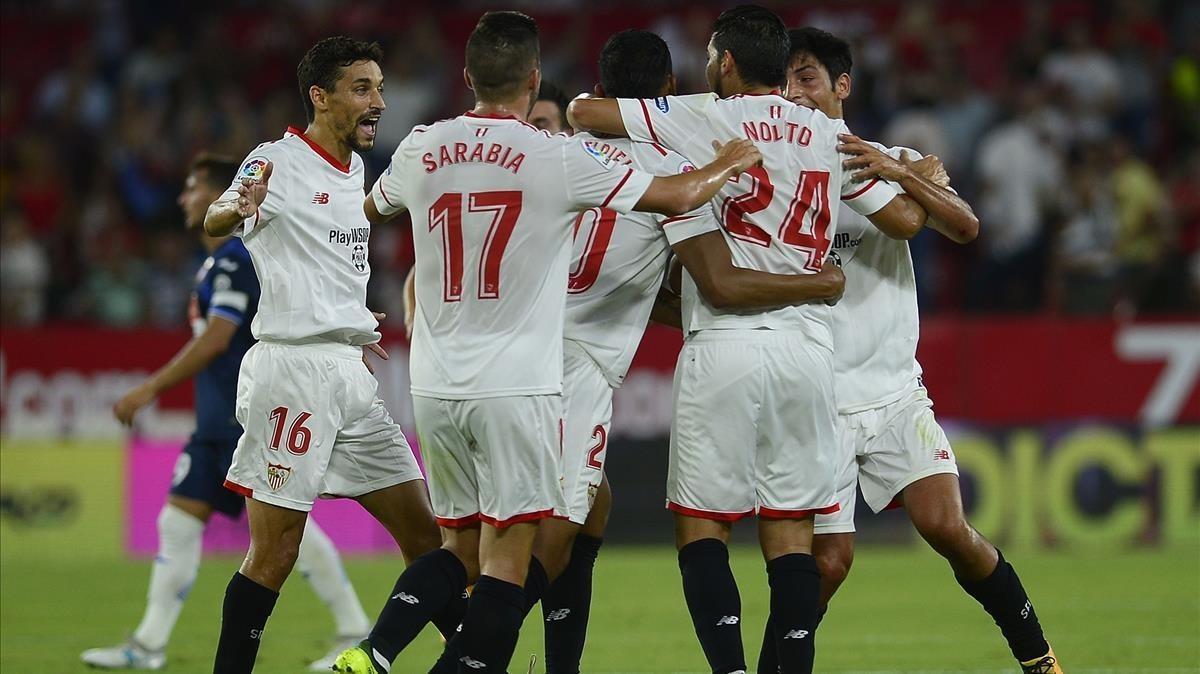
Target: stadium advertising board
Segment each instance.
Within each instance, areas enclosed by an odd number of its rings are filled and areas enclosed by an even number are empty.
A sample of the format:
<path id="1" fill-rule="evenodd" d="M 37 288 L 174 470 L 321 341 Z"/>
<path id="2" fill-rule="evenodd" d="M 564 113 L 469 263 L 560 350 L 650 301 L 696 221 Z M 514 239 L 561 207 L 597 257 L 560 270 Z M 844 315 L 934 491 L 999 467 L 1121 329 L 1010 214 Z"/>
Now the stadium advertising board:
<path id="1" fill-rule="evenodd" d="M 946 427 L 965 478 L 963 487 L 973 520 L 987 535 L 1013 542 L 1093 546 L 1153 541 L 1171 544 L 1200 536 L 1197 487 L 1200 468 L 1200 325 L 1193 323 L 1064 322 L 1035 319 L 966 321 L 945 319 L 924 322 L 920 356 L 936 411 Z M 13 518 L 12 447 L 49 449 L 69 440 L 101 442 L 124 439 L 124 432 L 111 417 L 111 405 L 127 388 L 170 356 L 187 335 L 168 331 L 111 332 L 54 327 L 33 332 L 4 331 L 2 352 L 5 520 Z M 681 340 L 668 330 L 653 328 L 616 400 L 608 467 L 617 494 L 611 526 L 613 539 L 659 541 L 670 531 L 670 518 L 662 508 L 673 365 Z M 149 552 L 153 546 L 153 521 L 170 477 L 177 449 L 191 427 L 189 388 L 180 387 L 139 418 L 140 441 L 130 442 L 125 454 L 125 540 L 130 551 Z M 322 503 L 316 517 L 337 519 L 340 545 L 353 550 L 391 549 L 392 542 L 352 504 Z M 379 368 L 382 395 L 400 424 L 412 428 L 404 343 L 389 344 L 392 359 Z M 210 532 L 209 544 L 218 549 L 240 549 L 245 531 L 237 524 Z M 894 519 L 859 517 L 860 530 L 867 539 L 895 537 Z M 70 492 L 74 470 L 45 468 Z M 120 350 L 94 345 L 122 343 Z"/>

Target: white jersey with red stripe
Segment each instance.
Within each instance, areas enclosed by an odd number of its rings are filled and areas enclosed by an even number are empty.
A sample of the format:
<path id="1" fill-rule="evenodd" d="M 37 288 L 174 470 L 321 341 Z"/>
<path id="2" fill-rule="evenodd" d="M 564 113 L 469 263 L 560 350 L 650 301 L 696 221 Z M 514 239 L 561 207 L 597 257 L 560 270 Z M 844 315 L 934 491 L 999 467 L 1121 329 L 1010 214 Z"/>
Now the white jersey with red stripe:
<path id="1" fill-rule="evenodd" d="M 261 285 L 261 298 L 250 329 L 257 340 L 288 343 L 333 342 L 356 346 L 378 342 L 377 322 L 366 306 L 366 292 L 370 271 L 368 255 L 370 225 L 362 211 L 364 172 L 362 159 L 353 152 L 348 166 L 339 162 L 297 128 L 291 126 L 281 140 L 260 144 L 246 158 L 232 184 L 220 198 L 226 200 L 237 199 L 237 189 L 243 178 L 260 179 L 268 163 L 273 164 L 267 195 L 257 212 L 234 229 L 250 253 Z"/>
<path id="2" fill-rule="evenodd" d="M 415 395 L 452 400 L 561 393 L 562 386 L 564 310 L 576 213 L 595 206 L 627 214 L 640 199 L 654 178 L 565 135 L 552 136 L 514 117 L 490 117 L 469 114 L 414 129 L 396 149 L 390 166 L 370 191 L 376 207 L 385 216 L 406 208 L 412 215 L 416 261 L 415 284 L 417 304 L 410 360 L 412 391 Z"/>
<path id="3" fill-rule="evenodd" d="M 917 294 L 913 263 L 908 242 L 887 237 L 865 217 L 844 206 L 838 213 L 838 232 L 834 239 L 833 252 L 842 265 L 846 278 L 845 293 L 832 312 L 833 318 L 835 383 L 839 412 L 845 414 L 881 407 L 902 398 L 916 388 L 921 369 L 916 357 L 919 329 Z M 889 148 L 873 143 L 878 149 L 898 159 L 904 151 L 914 160 L 922 158 L 919 152 L 906 148 Z"/>
<path id="4" fill-rule="evenodd" d="M 597 364 L 612 387 L 620 387 L 643 335 L 664 274 L 670 248 L 663 229 L 671 230 L 672 243 L 716 228 L 711 209 L 706 204 L 695 211 L 675 218 L 637 212 L 621 215 L 610 209 L 590 209 L 580 212 L 575 221 L 575 242 L 567 299 L 564 338 L 577 343 Z M 655 175 L 667 176 L 693 170 L 694 166 L 682 156 L 655 144 L 634 142 L 624 138 L 598 138 L 581 132 L 575 137 L 619 164 L 634 167 Z"/>
<path id="5" fill-rule="evenodd" d="M 711 143 L 743 138 L 753 141 L 764 157 L 763 164 L 730 181 L 712 201 L 736 266 L 768 272 L 790 274 L 815 273 L 821 269 L 836 230 L 836 195 L 854 210 L 868 216 L 885 206 L 899 191 L 893 184 L 879 180 L 857 185 L 841 167 L 842 158 L 837 151 L 838 134 L 849 132 L 844 122 L 828 118 L 823 113 L 794 104 L 778 95 L 740 95 L 722 99 L 711 93 L 650 99 L 618 99 L 623 122 L 631 139 L 662 144 L 701 166 L 716 155 Z M 829 307 L 819 303 L 752 312 L 717 311 L 704 301 L 688 278 L 684 287 L 684 330 L 765 328 L 802 331 L 822 344 L 831 348 Z"/>

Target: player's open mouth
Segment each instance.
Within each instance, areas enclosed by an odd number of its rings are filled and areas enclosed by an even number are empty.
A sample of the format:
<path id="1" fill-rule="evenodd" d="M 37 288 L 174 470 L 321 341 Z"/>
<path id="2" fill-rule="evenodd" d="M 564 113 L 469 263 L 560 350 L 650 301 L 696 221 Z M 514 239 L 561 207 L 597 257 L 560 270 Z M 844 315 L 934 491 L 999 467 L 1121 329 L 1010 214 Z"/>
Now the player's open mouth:
<path id="1" fill-rule="evenodd" d="M 380 118 L 376 116 L 364 118 L 359 122 L 358 127 L 362 133 L 372 139 L 375 137 L 378 123 Z"/>

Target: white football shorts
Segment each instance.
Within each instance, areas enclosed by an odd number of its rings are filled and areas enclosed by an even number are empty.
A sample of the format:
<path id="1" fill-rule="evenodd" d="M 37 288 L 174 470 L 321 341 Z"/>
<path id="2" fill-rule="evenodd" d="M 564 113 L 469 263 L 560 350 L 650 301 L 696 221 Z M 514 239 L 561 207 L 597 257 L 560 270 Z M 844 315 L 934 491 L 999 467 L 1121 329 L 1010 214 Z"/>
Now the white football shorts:
<path id="1" fill-rule="evenodd" d="M 898 400 L 874 409 L 839 415 L 839 433 L 841 446 L 838 497 L 841 508 L 837 513 L 815 517 L 815 534 L 854 532 L 853 514 L 856 496 L 856 484 L 861 487 L 865 501 L 876 514 L 889 507 L 905 487 L 925 477 L 942 473 L 958 474 L 956 461 L 948 439 L 935 418 L 926 389 L 918 387 Z"/>
<path id="2" fill-rule="evenodd" d="M 414 412 L 432 505 L 439 525 L 450 528 L 468 527 L 480 522 L 499 527 L 551 517 L 564 506 L 559 481 L 559 458 L 562 440 L 562 397 L 555 395 L 513 396 L 458 400 L 413 396 Z"/>
<path id="3" fill-rule="evenodd" d="M 835 432 L 836 417 L 831 352 L 798 333 L 769 330 L 706 330 L 690 335 L 679 356 L 675 376 L 675 410 L 671 438 L 666 507 L 680 514 L 729 522 L 757 513 L 761 518 L 796 519 L 836 511 L 835 483 L 837 447 Z"/>
<path id="4" fill-rule="evenodd" d="M 361 347 L 328 343 L 299 345 L 259 342 L 248 351 L 240 366 L 235 414 L 243 429 L 224 486 L 255 500 L 295 510 L 309 511 L 318 496 L 354 497 L 423 477 L 400 427 L 394 422 L 377 394 L 378 382 L 363 365 Z"/>
<path id="5" fill-rule="evenodd" d="M 590 511 L 604 474 L 608 435 L 611 427 L 613 389 L 597 364 L 576 342 L 565 340 L 564 345 L 564 435 L 560 481 L 566 508 L 554 515 L 578 524 L 584 524 Z"/>

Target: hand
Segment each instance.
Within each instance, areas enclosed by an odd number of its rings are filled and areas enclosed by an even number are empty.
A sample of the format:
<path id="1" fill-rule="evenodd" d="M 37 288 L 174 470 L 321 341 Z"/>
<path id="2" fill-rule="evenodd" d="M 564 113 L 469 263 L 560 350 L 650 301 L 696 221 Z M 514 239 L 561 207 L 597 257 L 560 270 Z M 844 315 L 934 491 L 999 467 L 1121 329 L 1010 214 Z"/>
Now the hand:
<path id="1" fill-rule="evenodd" d="M 135 415 L 139 410 L 152 402 L 155 396 L 152 390 L 143 384 L 129 391 L 114 405 L 113 414 L 122 425 L 131 426 Z"/>
<path id="2" fill-rule="evenodd" d="M 368 357 L 368 353 L 373 353 L 379 358 L 383 360 L 388 360 L 389 356 L 385 349 L 378 343 L 363 345 L 362 361 L 370 373 L 374 374 L 375 370 Z M 372 311 L 371 313 L 376 320 L 382 322 L 386 317 L 386 313 Z"/>
<path id="3" fill-rule="evenodd" d="M 842 142 L 836 147 L 840 153 L 855 155 L 850 159 L 843 161 L 843 169 L 856 169 L 852 175 L 853 181 L 860 182 L 875 178 L 898 182 L 913 175 L 913 171 L 908 164 L 895 159 L 854 135 L 848 134 L 839 134 L 839 138 Z"/>
<path id="4" fill-rule="evenodd" d="M 902 160 L 914 171 L 931 182 L 943 188 L 948 188 L 950 184 L 949 177 L 940 159 L 935 155 L 928 155 L 917 161 L 911 161 L 908 157 L 907 152 L 902 152 Z"/>
<path id="5" fill-rule="evenodd" d="M 829 259 L 822 267 L 821 271 L 815 275 L 821 277 L 829 283 L 831 291 L 830 296 L 825 299 L 825 303 L 831 306 L 835 305 L 841 298 L 844 292 L 845 286 L 845 276 L 840 266 L 833 259 Z"/>
<path id="6" fill-rule="evenodd" d="M 260 179 L 256 181 L 244 177 L 237 189 L 238 197 L 236 204 L 236 212 L 239 217 L 244 219 L 253 216 L 266 198 L 268 187 L 268 182 L 273 170 L 273 162 L 268 162 Z"/>
<path id="7" fill-rule="evenodd" d="M 731 177 L 739 175 L 751 168 L 762 163 L 763 157 L 757 148 L 751 141 L 744 139 L 736 139 L 723 144 L 713 141 L 712 145 L 717 154 L 712 163 L 728 169 Z"/>

